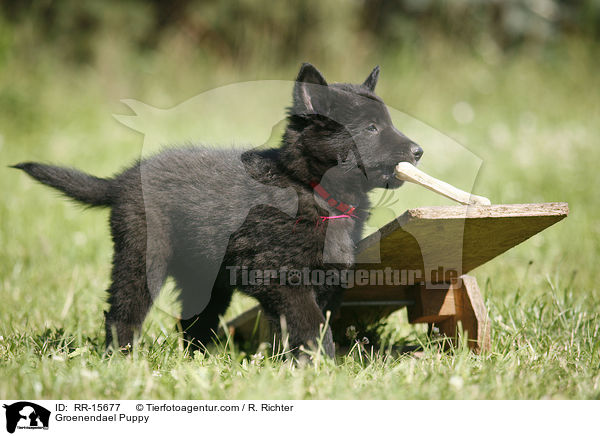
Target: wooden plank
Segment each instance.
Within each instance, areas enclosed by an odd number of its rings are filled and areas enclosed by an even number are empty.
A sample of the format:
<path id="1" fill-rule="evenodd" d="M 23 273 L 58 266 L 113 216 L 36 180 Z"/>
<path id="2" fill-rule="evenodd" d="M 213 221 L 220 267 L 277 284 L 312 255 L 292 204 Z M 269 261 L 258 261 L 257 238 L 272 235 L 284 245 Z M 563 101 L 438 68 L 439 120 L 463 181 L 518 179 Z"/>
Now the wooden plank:
<path id="1" fill-rule="evenodd" d="M 458 287 L 455 287 L 455 301 L 457 313 L 456 318 L 460 320 L 469 318 L 472 325 L 470 330 L 466 321 L 462 324 L 467 326 L 466 330 L 474 334 L 469 333 L 470 337 L 477 342 L 470 342 L 471 348 L 478 352 L 489 351 L 491 346 L 490 319 L 485 304 L 475 277 L 466 275 L 462 277 L 460 293 L 461 299 L 456 294 Z"/>
<path id="2" fill-rule="evenodd" d="M 419 282 L 432 283 L 449 283 L 453 279 L 474 269 L 566 217 L 568 213 L 568 205 L 564 203 L 544 203 L 508 205 L 429 207 L 409 210 L 374 234 L 359 243 L 356 269 L 381 270 L 388 268 L 399 271 L 400 281 L 390 284 L 359 284 L 347 292 L 347 300 L 384 299 L 405 298 L 403 289 Z"/>

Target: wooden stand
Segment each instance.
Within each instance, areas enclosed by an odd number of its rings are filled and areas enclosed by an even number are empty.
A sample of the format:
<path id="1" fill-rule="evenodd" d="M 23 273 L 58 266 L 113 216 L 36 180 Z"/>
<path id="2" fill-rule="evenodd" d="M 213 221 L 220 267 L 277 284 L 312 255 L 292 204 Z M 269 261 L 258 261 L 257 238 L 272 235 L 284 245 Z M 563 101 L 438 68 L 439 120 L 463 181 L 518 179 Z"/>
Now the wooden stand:
<path id="1" fill-rule="evenodd" d="M 357 284 L 346 292 L 339 313 L 332 321 L 333 339 L 340 338 L 348 326 L 376 321 L 403 307 L 407 307 L 409 323 L 426 323 L 437 328 L 453 342 L 461 330 L 467 337 L 469 346 L 477 353 L 490 348 L 490 330 L 487 310 L 475 278 L 465 274 L 564 218 L 568 215 L 568 205 L 564 203 L 507 205 L 431 207 L 410 210 L 365 239 L 358 245 L 356 270 L 368 271 L 369 279 Z M 272 340 L 272 332 L 260 311 L 260 306 L 256 306 L 233 320 L 228 325 L 236 340 Z"/>
<path id="2" fill-rule="evenodd" d="M 481 294 L 475 278 L 471 276 L 464 275 L 450 285 L 447 290 L 437 291 L 428 291 L 423 287 L 418 287 L 414 292 L 415 305 L 408 306 L 408 318 L 410 323 L 426 323 L 438 328 L 440 333 L 454 341 L 460 330 L 467 336 L 469 348 L 477 352 L 489 350 L 490 346 L 490 332 L 488 314 Z"/>

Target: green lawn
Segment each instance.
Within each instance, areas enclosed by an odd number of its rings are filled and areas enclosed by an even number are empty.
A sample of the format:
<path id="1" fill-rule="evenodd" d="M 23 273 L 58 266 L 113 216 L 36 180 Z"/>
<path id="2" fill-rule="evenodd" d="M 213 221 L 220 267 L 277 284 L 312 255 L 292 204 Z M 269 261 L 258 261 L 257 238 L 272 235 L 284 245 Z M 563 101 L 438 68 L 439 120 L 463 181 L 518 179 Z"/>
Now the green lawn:
<path id="1" fill-rule="evenodd" d="M 600 294 L 596 271 L 600 250 L 600 196 L 595 191 L 600 185 L 599 65 L 590 47 L 574 42 L 556 49 L 556 53 L 523 53 L 505 57 L 473 54 L 440 44 L 422 55 L 389 55 L 382 59 L 343 60 L 318 66 L 330 80 L 360 81 L 377 62 L 383 67 L 378 92 L 391 107 L 408 114 L 448 136 L 480 157 L 483 163 L 473 190 L 497 203 L 569 201 L 571 213 L 567 219 L 473 272 L 478 280 L 491 316 L 492 350 L 485 355 L 473 355 L 463 346 L 447 353 L 438 353 L 438 344 L 428 342 L 423 328 L 408 325 L 402 312 L 391 317 L 386 328 L 389 343 L 424 343 L 423 353 L 360 355 L 355 351 L 332 362 L 320 359 L 307 366 L 294 366 L 280 358 L 244 352 L 227 343 L 212 348 L 205 354 L 188 355 L 180 346 L 173 318 L 155 309 L 146 322 L 141 344 L 130 356 L 103 357 L 103 314 L 111 254 L 106 211 L 88 210 L 71 203 L 7 166 L 28 159 L 70 164 L 103 177 L 117 171 L 142 153 L 143 136 L 114 121 L 112 113 L 131 114 L 119 99 L 134 98 L 165 109 L 214 86 L 259 78 L 293 79 L 297 64 L 267 71 L 251 67 L 243 71 L 225 67 L 215 70 L 196 59 L 184 65 L 171 59 L 168 51 L 138 59 L 103 48 L 97 67 L 71 68 L 43 53 L 34 59 L 15 53 L 0 58 L 0 183 L 3 191 L 0 214 L 0 398 L 123 398 L 235 399 L 248 398 L 335 399 L 423 399 L 600 398 Z M 450 159 L 445 169 L 435 170 L 434 144 L 421 143 L 426 152 L 423 164 L 433 174 L 456 184 L 462 168 Z M 239 296 L 228 313 L 229 318 L 252 303 Z M 161 297 L 161 306 L 174 304 L 172 288 Z M 408 204 L 401 201 L 394 207 L 402 209 Z"/>

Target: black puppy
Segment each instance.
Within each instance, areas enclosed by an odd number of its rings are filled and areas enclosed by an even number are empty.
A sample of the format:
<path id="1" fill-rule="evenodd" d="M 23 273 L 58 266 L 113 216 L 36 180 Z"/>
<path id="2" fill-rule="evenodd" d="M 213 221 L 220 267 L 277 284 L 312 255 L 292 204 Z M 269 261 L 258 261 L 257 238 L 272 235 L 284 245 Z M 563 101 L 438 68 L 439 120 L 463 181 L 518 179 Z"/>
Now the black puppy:
<path id="1" fill-rule="evenodd" d="M 325 282 L 302 280 L 315 271 L 338 271 L 353 265 L 355 244 L 360 237 L 369 206 L 367 192 L 375 187 L 396 188 L 402 184 L 393 175 L 394 166 L 401 161 L 417 163 L 424 151 L 394 127 L 384 103 L 373 93 L 380 73 L 377 66 L 361 85 L 338 83 L 328 85 L 319 71 L 308 63 L 300 68 L 293 92 L 293 104 L 288 112 L 287 125 L 280 148 L 247 150 L 198 147 L 173 148 L 141 161 L 111 179 L 98 178 L 76 170 L 35 163 L 22 163 L 15 166 L 39 181 L 61 191 L 73 199 L 89 205 L 111 207 L 110 223 L 114 248 L 112 283 L 108 291 L 110 308 L 106 315 L 106 345 L 110 346 L 115 338 L 121 347 L 132 343 L 167 276 L 173 276 L 182 294 L 182 326 L 187 337 L 197 343 L 207 343 L 218 326 L 218 318 L 228 307 L 234 287 L 258 299 L 267 315 L 278 327 L 284 318 L 292 348 L 315 342 L 327 310 L 335 311 L 340 303 L 343 290 L 335 273 Z M 327 354 L 334 355 L 334 346 L 331 331 L 326 330 L 322 345 Z"/>

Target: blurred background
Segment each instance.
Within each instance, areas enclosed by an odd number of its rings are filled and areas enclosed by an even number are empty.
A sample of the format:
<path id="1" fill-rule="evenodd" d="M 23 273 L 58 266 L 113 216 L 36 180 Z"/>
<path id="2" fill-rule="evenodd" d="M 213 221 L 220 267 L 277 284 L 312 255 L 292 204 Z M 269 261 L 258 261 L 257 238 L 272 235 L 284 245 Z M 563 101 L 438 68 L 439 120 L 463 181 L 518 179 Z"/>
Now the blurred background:
<path id="1" fill-rule="evenodd" d="M 452 139 L 479 158 L 482 165 L 474 187 L 460 184 L 461 162 L 448 159 L 445 171 L 427 165 L 434 144 L 421 143 L 426 152 L 422 162 L 433 175 L 490 198 L 493 203 L 569 201 L 571 217 L 476 272 L 489 306 L 498 306 L 525 287 L 530 295 L 540 296 L 557 284 L 597 308 L 600 300 L 595 271 L 600 245 L 599 152 L 600 52 L 600 5 L 599 1 L 539 0 L 486 1 L 388 0 L 309 0 L 285 2 L 176 0 L 172 2 L 150 1 L 4 0 L 0 1 L 0 182 L 3 191 L 0 209 L 0 295 L 7 310 L 1 321 L 5 332 L 16 332 L 29 322 L 34 326 L 70 326 L 101 335 L 101 311 L 108 282 L 111 250 L 106 211 L 85 211 L 5 166 L 23 160 L 51 161 L 75 166 L 100 176 L 109 176 L 140 156 L 144 138 L 115 120 L 111 114 L 132 115 L 120 99 L 135 99 L 159 108 L 170 108 L 206 90 L 238 82 L 257 80 L 293 80 L 302 61 L 315 64 L 329 81 L 362 81 L 377 63 L 383 68 L 377 90 L 388 105 Z"/>

